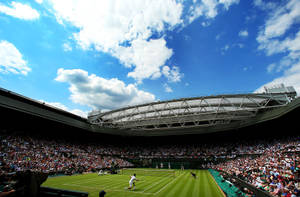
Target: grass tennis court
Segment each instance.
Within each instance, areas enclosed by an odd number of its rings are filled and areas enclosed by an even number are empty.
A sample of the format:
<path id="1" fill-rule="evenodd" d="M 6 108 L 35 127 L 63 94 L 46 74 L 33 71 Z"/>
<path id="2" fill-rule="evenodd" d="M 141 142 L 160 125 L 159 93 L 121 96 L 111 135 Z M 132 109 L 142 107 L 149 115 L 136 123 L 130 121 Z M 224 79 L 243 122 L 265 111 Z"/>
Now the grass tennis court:
<path id="1" fill-rule="evenodd" d="M 46 182 L 42 185 L 44 186 L 63 189 L 88 192 L 90 197 L 98 197 L 99 191 L 103 190 L 107 191 L 105 197 L 153 197 L 151 196 L 160 197 L 224 197 L 224 195 L 210 174 L 207 170 L 192 170 L 197 175 L 196 179 L 190 176 L 190 170 L 179 171 L 175 171 L 175 176 L 146 176 L 140 175 L 138 171 L 136 172 L 138 181 L 136 183 L 136 187 L 134 191 L 127 190 L 128 184 L 130 177 L 128 174 L 108 175 L 99 176 L 95 173 L 91 174 L 68 176 L 64 176 L 48 178 Z"/>

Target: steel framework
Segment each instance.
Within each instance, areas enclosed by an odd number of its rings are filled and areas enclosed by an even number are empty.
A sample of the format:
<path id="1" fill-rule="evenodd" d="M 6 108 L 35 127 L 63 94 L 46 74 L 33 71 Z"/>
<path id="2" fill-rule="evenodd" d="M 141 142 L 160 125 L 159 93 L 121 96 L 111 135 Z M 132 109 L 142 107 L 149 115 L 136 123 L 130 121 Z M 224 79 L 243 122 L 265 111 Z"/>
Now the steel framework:
<path id="1" fill-rule="evenodd" d="M 179 99 L 167 101 L 156 102 L 128 107 L 115 110 L 103 113 L 99 112 L 91 112 L 88 117 L 88 121 L 93 124 L 103 128 L 123 129 L 136 131 L 141 130 L 145 131 L 150 130 L 165 130 L 178 128 L 183 129 L 214 126 L 224 124 L 229 124 L 234 122 L 243 121 L 255 117 L 258 113 L 267 111 L 276 108 L 284 106 L 291 102 L 296 96 L 296 92 L 293 87 L 286 87 L 282 86 L 266 89 L 264 93 L 243 94 L 211 96 Z"/>

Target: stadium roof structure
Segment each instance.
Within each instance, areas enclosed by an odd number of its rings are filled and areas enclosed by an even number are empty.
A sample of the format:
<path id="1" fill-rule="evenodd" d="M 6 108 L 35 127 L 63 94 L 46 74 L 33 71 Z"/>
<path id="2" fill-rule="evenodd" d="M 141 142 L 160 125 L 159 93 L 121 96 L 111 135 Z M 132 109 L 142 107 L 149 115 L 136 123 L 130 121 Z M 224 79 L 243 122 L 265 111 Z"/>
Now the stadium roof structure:
<path id="1" fill-rule="evenodd" d="M 271 88 L 265 88 L 265 92 L 261 93 L 223 95 L 176 99 L 177 100 L 161 101 L 155 102 L 123 108 L 102 113 L 96 111 L 89 113 L 88 120 L 91 124 L 96 125 L 100 128 L 105 128 L 119 131 L 118 133 L 129 135 L 137 135 L 148 136 L 194 134 L 205 133 L 228 130 L 243 127 L 277 117 L 286 111 L 286 106 L 293 102 L 298 94 L 292 86 L 286 87 L 282 84 Z"/>
<path id="2" fill-rule="evenodd" d="M 300 109 L 300 97 L 298 97 L 294 88 L 281 85 L 280 86 L 269 88 L 265 88 L 265 92 L 261 93 L 221 95 L 178 99 L 174 100 L 155 102 L 118 109 L 102 113 L 99 111 L 89 113 L 88 119 L 80 117 L 68 112 L 51 106 L 43 102 L 37 101 L 5 89 L 0 88 L 0 117 L 3 123 L 21 125 L 37 125 L 38 121 L 45 120 L 42 124 L 44 128 L 48 123 L 52 123 L 69 126 L 89 132 L 93 132 L 113 135 L 134 136 L 159 136 L 212 133 L 215 132 L 233 130 L 276 119 L 296 109 Z"/>

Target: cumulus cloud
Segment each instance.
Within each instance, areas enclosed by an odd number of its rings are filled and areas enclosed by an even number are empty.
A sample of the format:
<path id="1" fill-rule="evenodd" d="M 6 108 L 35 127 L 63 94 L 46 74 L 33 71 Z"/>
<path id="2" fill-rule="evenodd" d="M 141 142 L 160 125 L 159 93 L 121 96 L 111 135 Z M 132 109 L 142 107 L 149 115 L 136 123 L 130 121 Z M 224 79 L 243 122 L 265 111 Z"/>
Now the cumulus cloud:
<path id="1" fill-rule="evenodd" d="M 57 72 L 57 76 L 55 80 L 59 82 L 65 82 L 70 85 L 69 90 L 71 93 L 70 99 L 75 103 L 88 106 L 93 109 L 110 110 L 130 105 L 134 105 L 139 104 L 155 101 L 155 96 L 151 93 L 140 90 L 133 84 L 126 85 L 123 81 L 115 78 L 110 79 L 106 79 L 95 75 L 96 74 L 90 74 L 86 71 L 79 69 L 66 70 L 60 67 Z"/>
<path id="2" fill-rule="evenodd" d="M 260 0 L 254 0 L 254 6 L 255 6 L 263 10 L 271 10 L 275 8 L 276 8 L 276 4 L 275 2 L 271 2 Z"/>
<path id="3" fill-rule="evenodd" d="M 286 35 L 293 25 L 299 23 L 300 19 L 300 1 L 296 0 L 290 0 L 287 4 L 283 5 L 277 5 L 270 14 L 265 24 L 258 34 L 257 40 L 259 44 L 259 50 L 262 50 L 269 56 L 276 54 L 286 54 L 280 61 L 271 63 L 267 68 L 267 72 L 281 72 L 284 74 L 279 77 L 268 83 L 269 84 L 280 83 L 284 83 L 287 85 L 293 85 L 299 94 L 300 92 L 300 31 L 292 31 L 296 33 L 289 32 L 288 37 Z M 257 1 L 258 3 L 261 3 L 261 1 Z"/>
<path id="4" fill-rule="evenodd" d="M 16 2 L 12 1 L 14 2 L 11 2 L 10 6 L 7 6 L 1 3 L 0 4 L 0 13 L 3 13 L 10 16 L 25 20 L 34 20 L 39 18 L 40 16 L 40 15 L 38 11 L 30 7 L 29 5 Z"/>
<path id="5" fill-rule="evenodd" d="M 220 49 L 221 50 L 221 54 L 224 55 L 225 55 L 226 51 L 227 51 L 231 48 L 230 47 L 227 43 L 225 46 Z"/>
<path id="6" fill-rule="evenodd" d="M 300 92 L 300 62 L 298 62 L 291 67 L 289 69 L 285 70 L 284 74 L 280 77 L 276 78 L 270 82 L 267 83 L 262 86 L 256 90 L 256 92 L 260 92 L 262 91 L 264 86 L 270 87 L 274 85 L 277 85 L 282 83 L 286 86 L 293 86 L 298 94 L 299 96 Z"/>
<path id="7" fill-rule="evenodd" d="M 188 22 L 191 23 L 200 16 L 204 15 L 204 8 L 202 4 L 196 4 L 195 6 L 191 6 L 189 12 Z"/>
<path id="8" fill-rule="evenodd" d="M 23 56 L 17 48 L 11 43 L 7 41 L 3 40 L 1 41 L 0 42 L 0 73 L 11 73 L 16 74 L 27 75 L 31 70 L 32 69 L 28 67 L 27 63 L 23 58 Z"/>
<path id="9" fill-rule="evenodd" d="M 170 93 L 174 92 L 173 91 L 171 87 L 166 83 L 164 84 L 163 85 L 165 92 Z"/>
<path id="10" fill-rule="evenodd" d="M 63 1 L 49 0 L 47 2 L 59 23 L 66 25 L 71 25 L 77 27 L 77 31 L 73 33 L 73 38 L 80 47 L 84 50 L 95 50 L 108 53 L 119 59 L 130 71 L 128 71 L 128 77 L 133 77 L 139 84 L 145 79 L 156 79 L 162 76 L 162 72 L 161 68 L 166 65 L 167 60 L 172 57 L 173 51 L 167 45 L 165 39 L 165 32 L 177 28 L 181 28 L 190 23 L 197 18 L 202 15 L 209 19 L 214 18 L 218 13 L 218 6 L 223 5 L 227 10 L 230 5 L 240 2 L 237 0 L 214 0 L 192 1 L 188 2 L 172 0 L 107 0 L 100 1 L 96 0 L 67 0 Z M 202 24 L 208 25 L 209 21 L 203 21 Z"/>
<path id="11" fill-rule="evenodd" d="M 200 2 L 202 3 L 197 3 L 195 2 L 189 9 L 189 11 L 188 22 L 191 23 L 196 19 L 200 17 L 200 16 L 204 16 L 208 19 L 211 19 L 215 17 L 218 13 L 217 7 L 218 5 L 218 1 L 216 0 L 204 0 Z M 209 24 L 206 22 L 202 22 L 202 24 Z"/>
<path id="12" fill-rule="evenodd" d="M 217 7 L 218 3 L 217 0 L 204 0 L 202 1 L 203 5 L 202 3 L 203 8 L 205 11 L 205 13 L 206 17 L 210 18 L 214 18 L 217 14 L 218 13 L 217 11 Z"/>
<path id="13" fill-rule="evenodd" d="M 104 51 L 114 50 L 118 46 L 127 41 L 132 41 L 138 38 L 147 39 L 151 36 L 153 32 L 161 32 L 166 29 L 171 28 L 181 23 L 182 5 L 173 0 L 154 1 L 148 0 L 143 1 L 137 0 L 129 0 L 131 1 L 120 0 L 110 1 L 112 0 L 103 1 L 93 0 L 89 1 L 81 0 L 76 1 L 72 0 L 66 1 L 57 1 L 51 0 L 54 11 L 58 21 L 62 23 L 68 22 L 80 29 L 80 32 L 74 34 L 76 39 L 81 46 L 86 49 L 92 47 Z"/>
<path id="14" fill-rule="evenodd" d="M 241 37 L 248 37 L 248 31 L 246 30 L 241 30 L 238 35 Z"/>
<path id="15" fill-rule="evenodd" d="M 134 67 L 133 71 L 128 73 L 128 76 L 133 78 L 139 82 L 142 82 L 142 80 L 148 78 L 155 79 L 161 77 L 161 71 L 160 67 L 163 66 L 166 61 L 172 56 L 173 52 L 172 50 L 166 47 L 166 41 L 162 38 L 158 39 L 146 41 L 142 39 L 138 39 L 133 41 L 131 47 L 119 47 L 114 54 L 126 67 Z"/>
<path id="16" fill-rule="evenodd" d="M 274 38 L 279 37 L 285 34 L 287 30 L 291 27 L 292 24 L 299 23 L 300 15 L 300 1 L 296 0 L 290 0 L 286 5 L 278 7 L 274 12 L 272 12 L 265 24 L 264 28 L 259 32 L 259 36 L 257 37 L 257 41 L 261 44 L 260 49 L 264 49 L 267 45 L 276 40 L 271 40 Z"/>
<path id="17" fill-rule="evenodd" d="M 43 3 L 43 0 L 35 0 L 36 3 L 41 4 Z"/>
<path id="18" fill-rule="evenodd" d="M 274 63 L 270 64 L 269 64 L 267 68 L 267 72 L 269 73 L 273 72 L 274 68 L 275 70 L 276 64 Z"/>
<path id="19" fill-rule="evenodd" d="M 180 73 L 179 67 L 175 66 L 174 65 L 171 69 L 169 66 L 164 66 L 162 69 L 162 71 L 163 75 L 167 78 L 169 82 L 180 82 L 182 77 L 184 76 L 182 75 L 184 74 Z"/>
<path id="20" fill-rule="evenodd" d="M 219 0 L 219 3 L 223 4 L 226 10 L 228 10 L 230 6 L 234 4 L 238 4 L 239 2 L 239 0 Z"/>
<path id="21" fill-rule="evenodd" d="M 268 56 L 269 54 L 269 56 L 274 54 L 286 52 L 290 52 L 290 55 L 292 55 L 300 50 L 300 31 L 299 31 L 294 35 L 281 40 L 277 39 L 273 39 L 260 43 L 259 49 L 265 51 Z"/>
<path id="22" fill-rule="evenodd" d="M 85 50 L 95 49 L 96 50 L 109 53 L 117 58 L 128 68 L 133 70 L 128 72 L 128 77 L 132 77 L 140 83 L 145 78 L 155 79 L 161 76 L 160 67 L 164 65 L 166 61 L 172 56 L 173 52 L 166 46 L 166 42 L 163 37 L 155 39 L 150 39 L 154 33 L 160 34 L 169 29 L 170 30 L 183 22 L 181 18 L 183 7 L 182 3 L 172 0 L 165 0 L 157 1 L 147 0 L 143 1 L 137 0 L 132 0 L 128 1 L 122 0 L 109 0 L 103 1 L 93 0 L 89 1 L 81 0 L 58 1 L 50 0 L 53 10 L 58 22 L 64 24 L 70 24 L 78 28 L 79 32 L 74 32 L 73 37 L 81 48 Z"/>
<path id="23" fill-rule="evenodd" d="M 223 6 L 227 11 L 231 5 L 240 3 L 239 2 L 239 0 L 218 0 L 220 1 L 214 0 L 203 0 L 199 2 L 195 1 L 194 0 L 192 6 L 190 6 L 188 14 L 188 22 L 191 23 L 196 19 L 200 17 L 200 16 L 204 16 L 207 19 L 212 19 L 216 17 L 218 13 L 218 7 Z M 208 26 L 209 22 L 205 21 L 201 23 L 203 27 L 204 26 Z"/>
<path id="24" fill-rule="evenodd" d="M 39 101 L 47 104 L 48 105 L 58 108 L 62 110 L 67 111 L 69 112 L 85 118 L 87 118 L 87 116 L 88 112 L 87 111 L 83 111 L 79 109 L 69 109 L 68 107 L 61 103 L 57 102 L 48 102 L 43 100 L 39 100 Z"/>
<path id="25" fill-rule="evenodd" d="M 72 51 L 72 47 L 71 47 L 70 43 L 64 43 L 62 46 L 64 51 L 67 52 Z"/>

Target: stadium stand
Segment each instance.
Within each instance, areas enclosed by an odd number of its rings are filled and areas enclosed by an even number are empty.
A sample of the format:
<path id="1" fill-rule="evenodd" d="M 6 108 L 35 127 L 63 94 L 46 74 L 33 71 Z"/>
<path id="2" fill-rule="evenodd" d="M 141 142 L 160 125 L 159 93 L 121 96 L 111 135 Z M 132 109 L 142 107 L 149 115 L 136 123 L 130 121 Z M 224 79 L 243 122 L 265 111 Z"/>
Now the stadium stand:
<path id="1" fill-rule="evenodd" d="M 211 173 L 215 180 L 225 193 L 228 196 L 237 197 L 242 196 L 246 196 L 246 194 L 241 192 L 240 191 L 237 187 L 230 182 L 226 180 L 220 175 L 218 171 L 210 169 L 209 168 L 210 173 Z"/>
<path id="2" fill-rule="evenodd" d="M 275 139 L 273 141 L 265 140 L 245 142 L 220 144 L 219 145 L 202 143 L 197 145 L 193 144 L 167 144 L 158 148 L 154 149 L 147 145 L 137 144 L 122 148 L 112 143 L 108 146 L 101 144 L 95 144 L 70 140 L 56 139 L 55 141 L 52 139 L 34 136 L 25 136 L 18 133 L 11 133 L 1 132 L 1 153 L 0 157 L 1 165 L 1 175 L 3 176 L 18 172 L 25 172 L 29 170 L 33 172 L 46 173 L 51 175 L 58 174 L 69 174 L 90 172 L 94 172 L 100 169 L 111 169 L 114 164 L 121 168 L 134 166 L 124 159 L 136 157 L 139 159 L 141 154 L 145 158 L 177 158 L 189 158 L 205 160 L 210 157 L 214 157 L 214 160 L 207 160 L 207 162 L 202 164 L 201 168 L 213 168 L 217 170 L 224 171 L 241 179 L 276 196 L 281 196 L 281 194 L 290 194 L 299 195 L 300 141 L 300 137 L 294 137 Z M 232 191 L 233 187 L 226 191 Z M 212 171 L 214 176 L 217 172 Z"/>
<path id="3" fill-rule="evenodd" d="M 24 171 L 28 169 L 32 171 L 38 171 L 47 173 L 51 175 L 56 174 L 70 174 L 86 172 L 94 172 L 103 169 L 111 168 L 115 164 L 121 167 L 129 167 L 133 165 L 124 160 L 110 156 L 102 156 L 107 154 L 112 150 L 109 148 L 105 149 L 99 148 L 95 145 L 88 145 L 83 143 L 73 142 L 69 142 L 61 140 L 40 139 L 27 136 L 10 135 L 2 134 L 1 137 L 1 165 L 8 173 L 18 171 Z"/>
<path id="4" fill-rule="evenodd" d="M 59 112 L 41 104 L 37 104 L 32 101 L 25 101 L 29 104 L 36 107 L 28 115 L 22 107 L 17 109 L 6 108 L 3 98 L 0 107 L 1 112 L 0 139 L 0 193 L 11 192 L 10 196 L 36 196 L 43 191 L 48 192 L 48 195 L 59 196 L 65 191 L 54 191 L 48 188 L 38 187 L 45 179 L 45 175 L 66 175 L 95 172 L 101 169 L 112 170 L 118 168 L 145 167 L 160 167 L 160 163 L 167 170 L 169 165 L 173 168 L 213 169 L 210 174 L 216 174 L 220 181 L 224 183 L 230 190 L 222 189 L 229 195 L 233 191 L 232 195 L 259 196 L 258 191 L 277 197 L 300 197 L 300 157 L 299 119 L 300 109 L 298 103 L 289 107 L 290 111 L 275 119 L 246 127 L 207 134 L 151 137 L 110 135 L 84 130 L 87 124 L 83 118 L 75 118 L 79 126 L 72 126 L 73 115 L 63 112 Z M 59 114 L 63 116 L 68 124 L 40 116 L 40 107 L 55 117 Z M 24 184 L 24 179 L 32 181 L 25 182 L 33 184 Z M 73 195 L 87 195 L 74 192 Z M 17 100 L 23 102 L 25 98 Z M 70 191 L 65 192 L 71 195 Z"/>
<path id="5" fill-rule="evenodd" d="M 289 140 L 285 142 L 277 142 L 273 144 L 261 144 L 258 146 L 264 146 L 261 149 L 262 152 L 254 157 L 250 155 L 232 160 L 216 165 L 215 168 L 219 170 L 224 171 L 246 181 L 247 182 L 257 187 L 270 193 L 275 196 L 293 196 L 291 195 L 300 196 L 300 187 L 299 183 L 300 175 L 300 155 L 299 157 L 300 149 L 300 138 L 292 140 Z"/>

